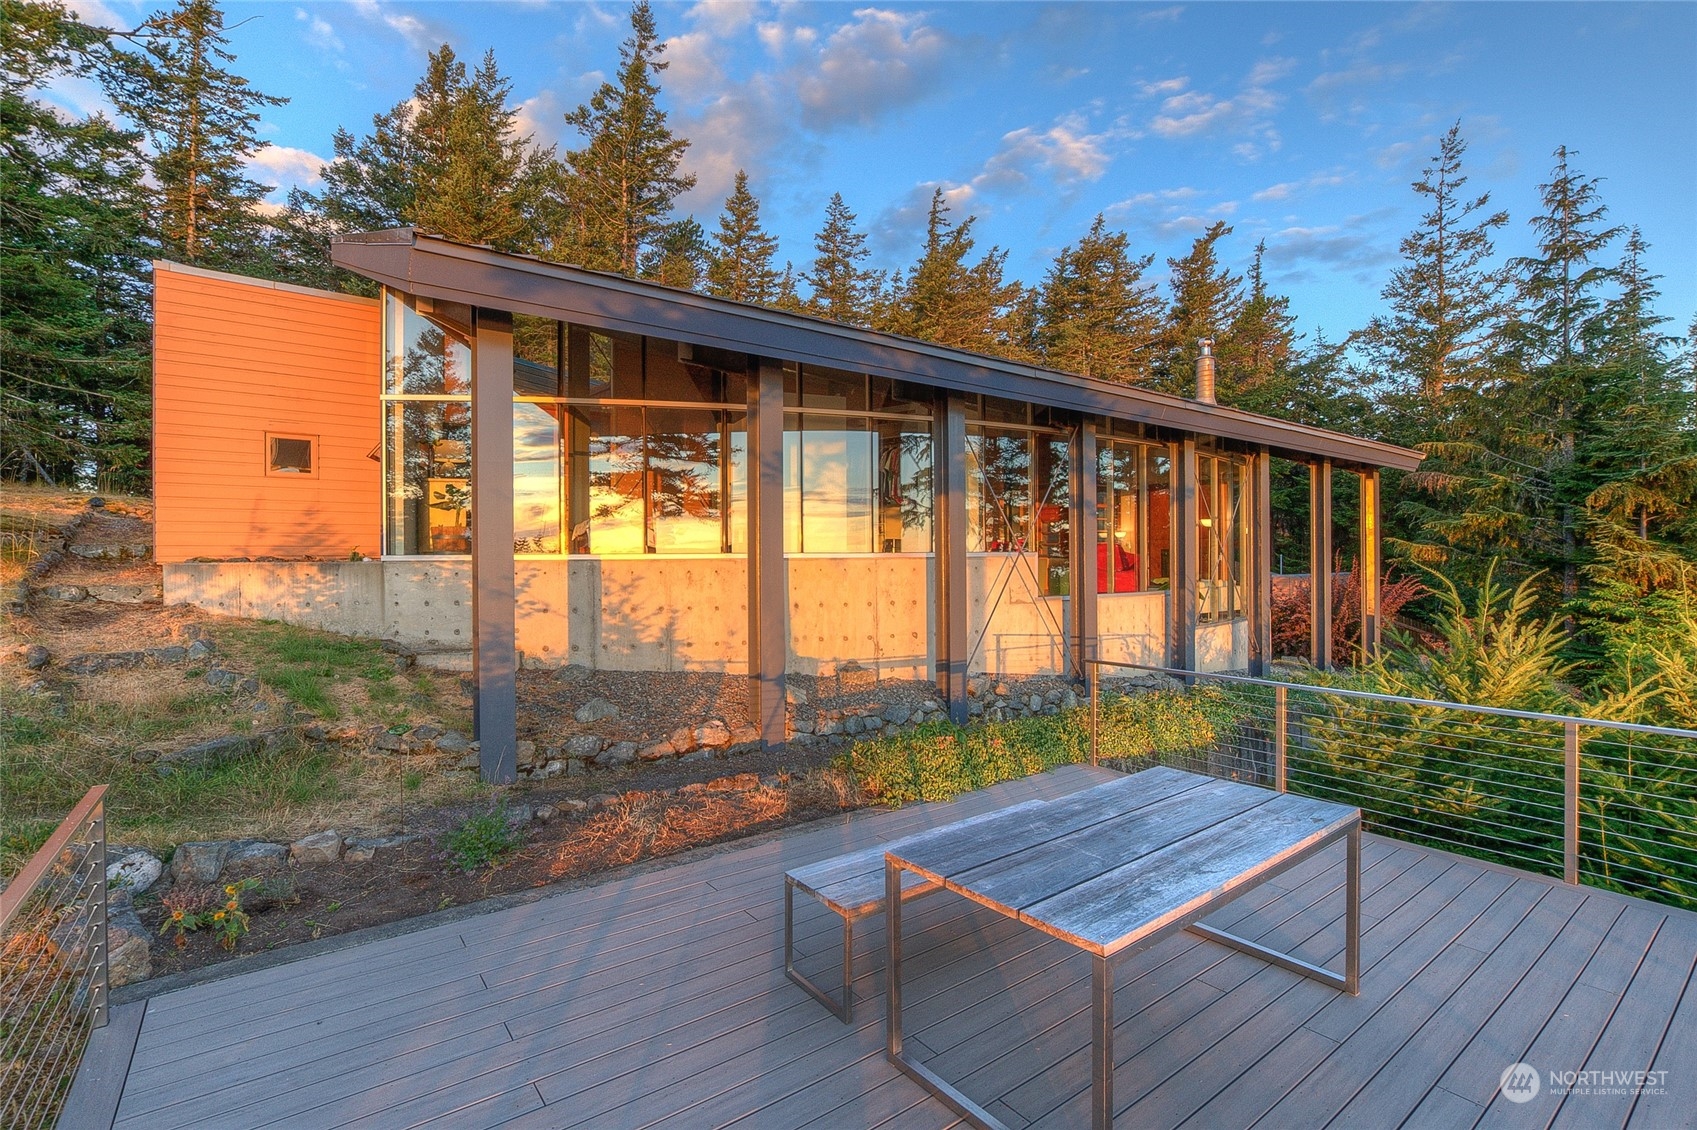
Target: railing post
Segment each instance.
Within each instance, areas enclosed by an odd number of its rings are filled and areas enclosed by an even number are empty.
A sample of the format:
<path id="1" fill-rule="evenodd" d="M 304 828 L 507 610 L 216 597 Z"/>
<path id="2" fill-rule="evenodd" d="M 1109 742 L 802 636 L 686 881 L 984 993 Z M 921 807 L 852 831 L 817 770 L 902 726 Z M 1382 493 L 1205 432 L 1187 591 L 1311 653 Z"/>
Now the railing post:
<path id="1" fill-rule="evenodd" d="M 1087 669 L 1092 673 L 1089 682 L 1090 704 L 1090 716 L 1089 747 L 1092 767 L 1098 766 L 1098 744 L 1097 737 L 1099 714 L 1099 693 L 1100 673 L 1093 660 L 1089 661 Z"/>
<path id="2" fill-rule="evenodd" d="M 1564 878 L 1567 883 L 1575 884 L 1579 882 L 1579 742 L 1578 722 L 1572 720 L 1564 722 L 1565 750 L 1564 769 Z"/>
<path id="3" fill-rule="evenodd" d="M 97 869 L 94 879 L 94 906 L 97 922 L 94 943 L 96 959 L 92 987 L 92 1027 L 99 1028 L 106 1025 L 108 1018 L 109 968 L 109 920 L 107 868 L 108 864 L 104 800 L 103 796 L 94 810 L 92 825 L 94 834 Z"/>
<path id="4" fill-rule="evenodd" d="M 1275 688 L 1274 733 L 1274 785 L 1277 792 L 1287 792 L 1288 692 L 1286 686 L 1280 685 Z"/>

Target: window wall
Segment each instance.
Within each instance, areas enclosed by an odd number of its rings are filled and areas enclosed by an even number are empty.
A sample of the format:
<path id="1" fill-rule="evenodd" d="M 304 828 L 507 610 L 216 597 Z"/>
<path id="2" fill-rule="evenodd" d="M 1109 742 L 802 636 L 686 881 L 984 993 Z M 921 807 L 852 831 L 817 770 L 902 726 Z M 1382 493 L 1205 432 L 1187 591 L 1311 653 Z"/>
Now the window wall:
<path id="1" fill-rule="evenodd" d="M 1246 499 L 1247 463 L 1239 457 L 1201 453 L 1197 456 L 1198 544 L 1197 586 L 1199 618 L 1205 622 L 1231 619 L 1247 615 L 1244 585 L 1248 513 Z"/>
<path id="2" fill-rule="evenodd" d="M 1035 553 L 1038 573 L 1046 595 L 1066 595 L 1070 590 L 1069 540 L 1071 491 L 1068 436 L 1047 409 L 987 396 L 973 396 L 967 403 L 967 550 L 972 553 Z"/>
<path id="3" fill-rule="evenodd" d="M 467 306 L 436 304 L 426 316 L 411 303 L 388 296 L 385 301 L 384 441 L 386 553 L 461 554 L 470 552 L 470 405 L 472 310 Z"/>
<path id="4" fill-rule="evenodd" d="M 1171 463 L 1168 445 L 1144 443 L 1103 436 L 1098 443 L 1098 543 L 1097 548 L 1098 592 L 1120 593 L 1168 589 L 1170 585 L 1171 547 Z"/>

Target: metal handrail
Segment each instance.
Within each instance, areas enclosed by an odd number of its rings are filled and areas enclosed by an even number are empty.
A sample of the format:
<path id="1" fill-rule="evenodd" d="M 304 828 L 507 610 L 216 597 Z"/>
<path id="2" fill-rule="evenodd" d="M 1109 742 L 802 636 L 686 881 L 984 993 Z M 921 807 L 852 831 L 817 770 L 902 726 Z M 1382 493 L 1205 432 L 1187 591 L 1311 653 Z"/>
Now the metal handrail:
<path id="1" fill-rule="evenodd" d="M 1401 706 L 1409 706 L 1549 724 L 1563 727 L 1562 774 L 1559 784 L 1562 800 L 1562 871 L 1565 882 L 1580 883 L 1581 757 L 1580 727 L 1673 738 L 1697 743 L 1697 731 L 1609 720 L 1467 704 L 1231 674 L 1198 672 L 1155 665 L 1087 658 L 1084 663 L 1090 675 L 1090 721 L 1089 746 L 1092 765 L 1099 763 L 1098 738 L 1100 719 L 1100 668 L 1113 668 L 1168 676 L 1188 684 L 1200 680 L 1248 685 L 1272 690 L 1273 698 L 1271 778 L 1274 789 L 1285 791 L 1288 777 L 1289 696 L 1292 691 Z M 1537 746 L 1508 742 L 1516 748 L 1532 750 Z M 1552 811 L 1556 788 L 1548 790 Z M 1551 787 L 1558 784 L 1552 772 L 1549 776 Z M 1459 755 L 1463 751 L 1437 746 Z M 1529 771 L 1521 771 L 1522 776 L 1536 777 Z"/>
<path id="2" fill-rule="evenodd" d="M 55 831 L 0 893 L 0 931 L 4 930 L 40 883 L 77 830 L 87 823 L 97 807 L 102 807 L 108 786 L 100 785 L 92 788 L 61 822 Z M 100 844 L 104 852 L 104 837 Z M 103 824 L 103 812 L 99 822 Z"/>

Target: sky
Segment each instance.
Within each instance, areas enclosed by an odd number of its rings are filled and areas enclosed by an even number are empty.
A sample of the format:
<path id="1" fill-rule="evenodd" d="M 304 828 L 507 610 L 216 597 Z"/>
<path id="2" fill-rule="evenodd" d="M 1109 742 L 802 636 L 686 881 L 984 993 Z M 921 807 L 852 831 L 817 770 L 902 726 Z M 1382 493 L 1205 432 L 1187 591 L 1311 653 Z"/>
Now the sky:
<path id="1" fill-rule="evenodd" d="M 653 5 L 669 68 L 659 80 L 672 129 L 692 141 L 684 162 L 698 184 L 680 203 L 712 232 L 737 169 L 746 169 L 782 259 L 805 271 L 829 195 L 839 190 L 871 238 L 874 266 L 898 269 L 916 258 L 933 189 L 942 187 L 957 222 L 974 215 L 978 248 L 1003 247 L 1009 275 L 1036 284 L 1058 251 L 1084 234 L 1097 212 L 1129 236 L 1134 254 L 1153 254 L 1152 280 L 1216 219 L 1233 226 L 1218 251 L 1239 272 L 1263 239 L 1268 285 L 1289 297 L 1301 331 L 1340 338 L 1383 309 L 1380 294 L 1424 208 L 1411 187 L 1454 122 L 1467 140 L 1468 187 L 1511 216 L 1496 240 L 1500 258 L 1535 251 L 1530 227 L 1557 145 L 1568 146 L 1574 168 L 1597 178 L 1612 222 L 1640 227 L 1664 295 L 1659 308 L 1682 333 L 1697 313 L 1697 3 L 1197 3 L 655 3 Z M 469 60 L 493 49 L 526 129 L 542 144 L 581 144 L 562 118 L 614 72 L 630 9 L 622 3 L 283 2 L 226 4 L 235 71 L 289 104 L 265 111 L 255 177 L 270 185 L 314 187 L 337 125 L 363 135 L 374 115 L 409 97 L 430 50 L 445 42 Z M 133 27 L 156 5 L 114 0 L 67 0 L 89 22 Z M 52 92 L 66 107 L 85 109 L 99 101 L 93 88 L 71 81 Z"/>

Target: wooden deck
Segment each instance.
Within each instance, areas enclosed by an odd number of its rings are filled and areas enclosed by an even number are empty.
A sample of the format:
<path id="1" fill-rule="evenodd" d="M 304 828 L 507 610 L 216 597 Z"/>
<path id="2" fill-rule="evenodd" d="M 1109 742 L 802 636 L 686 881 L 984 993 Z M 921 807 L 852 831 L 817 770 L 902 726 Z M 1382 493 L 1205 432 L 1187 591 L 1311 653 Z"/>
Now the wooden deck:
<path id="1" fill-rule="evenodd" d="M 783 976 L 781 875 L 786 868 L 1026 798 L 1065 794 L 1104 778 L 1105 771 L 1072 767 L 944 804 L 871 813 L 528 904 L 148 999 L 124 1079 L 119 1017 L 100 1053 L 121 1087 L 115 1127 L 382 1127 L 945 1127 L 956 1120 L 883 1058 L 881 928 L 869 921 L 859 939 L 856 1024 L 846 1027 Z M 1117 1122 L 1121 1127 L 1462 1126 L 1697 1126 L 1697 916 L 1369 836 L 1364 844 L 1362 994 L 1354 998 L 1191 935 L 1171 938 L 1120 965 L 1115 1005 Z M 1013 1126 L 1072 1127 L 1088 1123 L 1089 962 L 1081 952 L 944 892 L 908 904 L 905 933 L 906 1030 L 919 1055 Z M 1321 963 L 1341 949 L 1342 847 L 1242 898 L 1209 921 Z M 1552 1093 L 1549 1071 L 1665 1071 L 1660 1094 Z M 798 899 L 798 947 L 827 983 L 840 947 L 839 918 Z M 1538 1069 L 1543 1089 L 1533 1101 L 1514 1105 L 1496 1093 L 1503 1068 L 1522 1060 Z"/>

